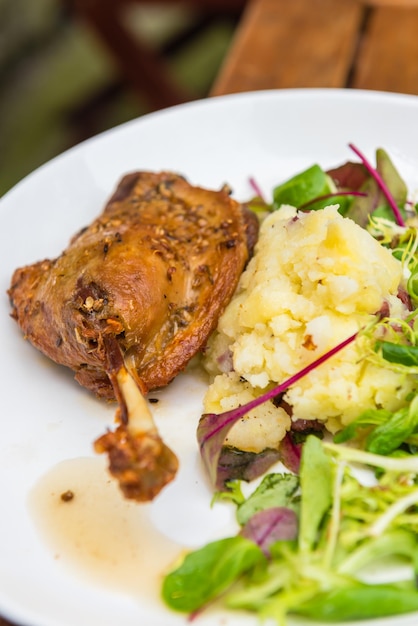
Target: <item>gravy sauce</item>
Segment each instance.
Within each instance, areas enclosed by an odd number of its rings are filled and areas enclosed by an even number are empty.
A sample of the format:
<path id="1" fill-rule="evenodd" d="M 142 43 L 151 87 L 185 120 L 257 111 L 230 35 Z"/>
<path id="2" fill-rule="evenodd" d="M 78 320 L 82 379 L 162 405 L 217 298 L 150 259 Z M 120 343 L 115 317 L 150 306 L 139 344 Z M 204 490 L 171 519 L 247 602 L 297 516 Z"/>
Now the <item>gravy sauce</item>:
<path id="1" fill-rule="evenodd" d="M 77 458 L 61 462 L 46 473 L 32 489 L 29 499 L 30 512 L 43 539 L 61 563 L 72 568 L 78 575 L 113 590 L 122 591 L 153 604 L 159 600 L 162 576 L 172 567 L 182 551 L 182 547 L 156 529 L 150 520 L 150 504 L 140 504 L 124 499 L 115 481 L 110 478 L 102 457 L 92 458 Z"/>

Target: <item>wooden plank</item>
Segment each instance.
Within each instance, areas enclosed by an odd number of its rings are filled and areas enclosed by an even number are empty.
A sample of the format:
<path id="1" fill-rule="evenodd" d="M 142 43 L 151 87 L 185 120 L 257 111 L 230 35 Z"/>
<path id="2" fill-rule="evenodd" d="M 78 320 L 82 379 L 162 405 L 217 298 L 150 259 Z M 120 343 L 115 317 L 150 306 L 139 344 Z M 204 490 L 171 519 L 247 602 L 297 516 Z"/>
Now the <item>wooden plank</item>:
<path id="1" fill-rule="evenodd" d="M 403 7 L 407 7 L 418 6 L 418 0 L 357 0 L 360 1 L 364 1 L 368 5 L 384 6 Z"/>
<path id="2" fill-rule="evenodd" d="M 352 84 L 354 88 L 374 89 L 395 92 L 418 94 L 418 2 L 414 1 L 414 5 L 396 6 L 379 6 L 372 10 L 363 38 L 361 46 L 361 56 L 356 64 Z"/>
<path id="3" fill-rule="evenodd" d="M 357 45 L 357 38 L 364 12 L 364 6 L 361 2 L 347 0 L 252 0 L 247 7 L 225 62 L 213 87 L 211 95 L 272 88 L 323 87 L 344 87 Z"/>

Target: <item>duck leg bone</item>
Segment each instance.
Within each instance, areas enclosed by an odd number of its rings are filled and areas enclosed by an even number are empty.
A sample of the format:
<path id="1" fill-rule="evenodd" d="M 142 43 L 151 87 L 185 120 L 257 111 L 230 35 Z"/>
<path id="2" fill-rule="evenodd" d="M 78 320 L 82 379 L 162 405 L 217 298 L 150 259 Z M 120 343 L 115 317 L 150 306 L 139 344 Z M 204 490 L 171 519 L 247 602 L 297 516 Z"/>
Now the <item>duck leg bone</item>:
<path id="1" fill-rule="evenodd" d="M 118 342 L 109 338 L 106 345 L 109 366 L 107 373 L 112 383 L 119 406 L 116 415 L 119 424 L 114 431 L 108 431 L 94 442 L 95 451 L 99 453 L 107 453 L 109 460 L 109 472 L 116 478 L 125 497 L 141 502 L 150 501 L 175 477 L 178 467 L 178 459 L 161 439 L 147 402 L 133 377 L 125 366 Z"/>

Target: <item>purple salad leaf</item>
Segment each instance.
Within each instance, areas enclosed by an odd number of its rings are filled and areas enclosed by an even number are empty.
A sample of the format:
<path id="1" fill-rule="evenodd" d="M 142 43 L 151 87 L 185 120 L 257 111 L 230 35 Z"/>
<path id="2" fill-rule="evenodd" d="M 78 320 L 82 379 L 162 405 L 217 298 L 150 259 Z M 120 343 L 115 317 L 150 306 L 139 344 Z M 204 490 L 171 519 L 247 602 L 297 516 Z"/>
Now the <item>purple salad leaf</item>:
<path id="1" fill-rule="evenodd" d="M 255 542 L 267 557 L 270 553 L 270 546 L 277 541 L 289 541 L 297 539 L 298 529 L 298 519 L 296 513 L 291 509 L 284 507 L 273 507 L 259 511 L 252 516 L 244 526 L 241 531 L 242 536 Z"/>
<path id="2" fill-rule="evenodd" d="M 238 479 L 249 482 L 263 474 L 274 464 L 282 459 L 281 451 L 276 449 L 266 449 L 258 453 L 247 451 L 243 451 L 230 446 L 222 446 L 218 462 L 216 488 L 221 489 L 227 481 Z"/>
<path id="3" fill-rule="evenodd" d="M 349 161 L 337 167 L 330 169 L 326 172 L 331 178 L 339 191 L 359 191 L 369 176 L 368 172 L 363 163 Z"/>
<path id="4" fill-rule="evenodd" d="M 287 433 L 283 440 L 282 440 L 280 444 L 280 449 L 281 457 L 280 459 L 285 467 L 296 474 L 299 472 L 299 469 L 302 451 L 302 443 L 295 443 L 291 434 Z"/>
<path id="5" fill-rule="evenodd" d="M 197 438 L 202 458 L 212 484 L 219 487 L 218 474 L 219 461 L 223 445 L 228 433 L 234 424 L 252 410 L 264 403 L 275 398 L 284 392 L 292 385 L 355 340 L 357 332 L 343 341 L 279 385 L 246 404 L 220 414 L 209 413 L 201 415 L 197 430 Z"/>

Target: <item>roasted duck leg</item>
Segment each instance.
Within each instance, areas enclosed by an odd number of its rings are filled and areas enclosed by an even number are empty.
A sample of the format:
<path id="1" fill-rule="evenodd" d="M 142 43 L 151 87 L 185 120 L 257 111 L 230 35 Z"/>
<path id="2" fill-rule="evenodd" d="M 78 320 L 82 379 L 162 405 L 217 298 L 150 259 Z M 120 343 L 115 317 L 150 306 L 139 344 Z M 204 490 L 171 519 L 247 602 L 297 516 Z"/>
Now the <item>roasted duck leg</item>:
<path id="1" fill-rule="evenodd" d="M 120 425 L 112 437 L 110 433 L 98 440 L 96 447 L 109 453 L 111 469 L 119 478 L 125 495 L 140 500 L 152 498 L 175 474 L 176 465 L 172 455 L 147 445 L 147 463 L 139 460 L 144 457 L 143 441 L 160 440 L 145 401 L 140 413 L 145 417 L 141 427 L 137 412 L 132 411 L 132 381 L 142 394 L 168 384 L 204 346 L 220 315 L 233 294 L 240 275 L 250 255 L 258 233 L 256 218 L 231 198 L 226 190 L 210 191 L 191 186 L 183 177 L 170 173 L 135 172 L 124 177 L 101 215 L 74 237 L 65 251 L 57 259 L 41 261 L 16 270 L 12 278 L 9 294 L 13 309 L 12 314 L 28 340 L 51 359 L 72 369 L 78 382 L 104 398 L 118 400 Z M 153 454 L 158 461 L 151 471 L 150 458 Z M 129 463 L 128 447 L 135 450 Z M 143 432 L 148 436 L 137 446 Z M 144 479 L 147 472 L 153 487 Z M 114 461 L 122 456 L 123 463 Z M 126 480 L 128 468 L 131 476 Z"/>

